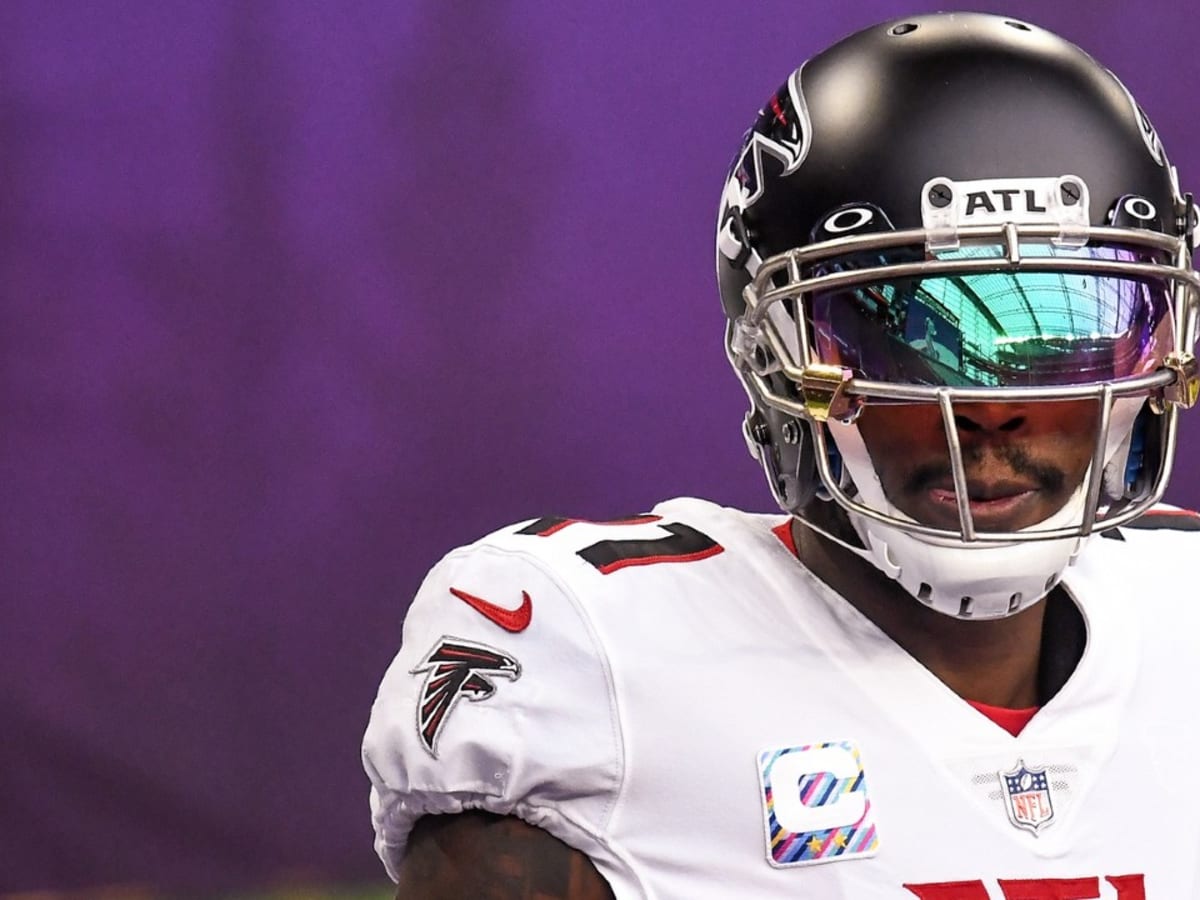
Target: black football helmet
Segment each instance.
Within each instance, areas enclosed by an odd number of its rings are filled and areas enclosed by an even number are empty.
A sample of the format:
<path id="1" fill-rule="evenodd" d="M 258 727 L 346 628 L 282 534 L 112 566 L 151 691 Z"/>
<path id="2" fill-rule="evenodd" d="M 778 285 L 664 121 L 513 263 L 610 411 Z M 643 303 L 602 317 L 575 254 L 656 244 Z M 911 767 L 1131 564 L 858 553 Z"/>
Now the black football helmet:
<path id="1" fill-rule="evenodd" d="M 923 602 L 950 615 L 989 619 L 1021 610 L 1048 593 L 1089 535 L 1137 517 L 1162 496 L 1171 467 L 1178 409 L 1194 404 L 1200 387 L 1194 351 L 1198 281 L 1190 260 L 1198 216 L 1145 113 L 1115 76 L 1078 47 L 1036 26 L 991 14 L 953 13 L 910 17 L 862 30 L 805 62 L 768 101 L 744 138 L 722 193 L 717 232 L 717 273 L 727 321 L 726 351 L 751 400 L 743 431 L 781 508 L 801 517 L 813 498 L 831 499 L 846 510 L 864 546 L 858 550 Z M 1101 410 L 1090 468 L 1071 502 L 1047 520 L 1018 532 L 988 532 L 972 522 L 954 409 L 965 402 L 1047 402 L 1093 398 Z M 935 403 L 941 412 L 956 490 L 958 529 L 939 528 L 911 519 L 886 497 L 854 420 L 867 404 Z"/>

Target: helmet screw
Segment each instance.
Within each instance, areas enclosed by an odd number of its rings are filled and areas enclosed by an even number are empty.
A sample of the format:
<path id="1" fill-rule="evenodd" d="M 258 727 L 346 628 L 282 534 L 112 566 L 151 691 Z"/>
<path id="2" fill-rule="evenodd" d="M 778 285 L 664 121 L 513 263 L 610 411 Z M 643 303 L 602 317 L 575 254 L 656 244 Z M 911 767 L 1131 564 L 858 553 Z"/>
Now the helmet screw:
<path id="1" fill-rule="evenodd" d="M 928 194 L 929 202 L 936 208 L 944 208 L 950 204 L 952 200 L 952 196 L 951 192 L 946 185 L 936 184 L 931 187 Z"/>
<path id="2" fill-rule="evenodd" d="M 1068 206 L 1072 206 L 1079 202 L 1081 193 L 1079 185 L 1074 182 L 1067 181 L 1062 183 L 1061 190 L 1064 204 Z"/>
<path id="3" fill-rule="evenodd" d="M 785 443 L 794 445 L 800 443 L 801 439 L 800 429 L 798 424 L 794 419 L 790 419 L 782 423 L 781 430 L 781 435 Z"/>

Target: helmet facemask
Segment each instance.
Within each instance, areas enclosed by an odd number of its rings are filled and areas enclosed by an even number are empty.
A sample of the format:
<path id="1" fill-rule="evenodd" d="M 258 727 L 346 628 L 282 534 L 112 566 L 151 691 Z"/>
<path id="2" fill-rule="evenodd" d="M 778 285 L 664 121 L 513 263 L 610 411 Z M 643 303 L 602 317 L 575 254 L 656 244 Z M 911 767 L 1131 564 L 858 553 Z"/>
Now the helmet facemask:
<path id="1" fill-rule="evenodd" d="M 925 604 L 962 618 L 995 618 L 1024 609 L 1050 590 L 1090 535 L 1134 519 L 1161 498 L 1171 468 L 1177 408 L 1194 403 L 1197 386 L 1194 346 L 1197 286 L 1186 241 L 1146 228 L 1092 226 L 1076 221 L 977 224 L 893 231 L 881 211 L 860 206 L 828 215 L 825 220 L 883 229 L 821 241 L 762 260 L 744 291 L 745 313 L 728 328 L 728 353 L 754 403 L 747 436 L 775 484 L 781 506 L 799 515 L 813 493 L 804 478 L 815 469 L 821 494 L 845 509 L 872 562 Z M 1005 531 L 974 522 L 958 417 L 973 404 L 1061 404 L 1066 401 L 1094 403 L 1096 413 L 1089 457 L 1077 485 L 1058 509 L 1032 525 Z M 887 493 L 857 422 L 865 409 L 891 404 L 924 404 L 937 410 L 944 429 L 946 466 L 957 515 L 935 524 L 908 513 Z M 1058 189 L 1077 180 L 1056 179 Z"/>

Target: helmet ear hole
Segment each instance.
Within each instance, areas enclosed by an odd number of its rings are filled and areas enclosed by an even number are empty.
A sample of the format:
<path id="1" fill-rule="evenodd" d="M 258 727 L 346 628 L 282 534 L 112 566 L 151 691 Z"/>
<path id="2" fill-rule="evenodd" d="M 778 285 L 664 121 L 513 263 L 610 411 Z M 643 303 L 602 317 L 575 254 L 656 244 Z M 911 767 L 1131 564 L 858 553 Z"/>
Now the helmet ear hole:
<path id="1" fill-rule="evenodd" d="M 1146 433 L 1147 429 L 1144 417 L 1149 411 L 1145 408 L 1135 421 L 1130 438 L 1130 442 L 1123 480 L 1125 495 L 1137 495 L 1144 481 Z"/>
<path id="2" fill-rule="evenodd" d="M 1143 464 L 1140 474 L 1140 479 L 1136 486 L 1138 498 L 1149 494 L 1159 480 L 1159 474 L 1164 464 L 1165 449 L 1164 444 L 1166 438 L 1167 428 L 1162 416 L 1155 415 L 1151 410 L 1147 409 L 1143 427 L 1145 438 L 1145 447 L 1143 455 Z"/>
<path id="3" fill-rule="evenodd" d="M 820 426 L 825 428 L 826 450 L 830 472 L 836 484 L 852 497 L 856 492 L 847 470 L 843 463 L 843 459 L 835 441 L 829 433 L 827 426 Z M 815 495 L 820 500 L 832 500 L 832 496 L 818 477 Z"/>
<path id="4" fill-rule="evenodd" d="M 1163 442 L 1166 426 L 1165 418 L 1153 412 L 1148 403 L 1144 403 L 1138 411 L 1124 439 L 1113 451 L 1103 473 L 1103 492 L 1115 511 L 1145 500 L 1156 488 L 1163 463 Z"/>
<path id="5" fill-rule="evenodd" d="M 1122 500 L 1135 501 L 1142 499 L 1153 489 L 1160 464 L 1162 430 L 1159 426 L 1158 418 L 1147 405 L 1139 412 L 1131 432 L 1129 450 L 1124 469 Z"/>

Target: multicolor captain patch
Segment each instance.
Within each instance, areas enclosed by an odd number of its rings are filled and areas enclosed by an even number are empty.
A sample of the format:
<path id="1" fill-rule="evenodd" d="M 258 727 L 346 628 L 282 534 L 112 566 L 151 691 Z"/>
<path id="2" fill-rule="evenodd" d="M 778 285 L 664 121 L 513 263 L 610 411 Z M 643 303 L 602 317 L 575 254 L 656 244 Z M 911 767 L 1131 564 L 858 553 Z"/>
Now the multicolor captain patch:
<path id="1" fill-rule="evenodd" d="M 876 855 L 879 839 L 867 791 L 865 775 L 858 747 L 854 741 L 838 741 L 763 751 L 758 756 L 760 781 L 762 787 L 768 863 L 774 866 L 808 865 Z"/>

